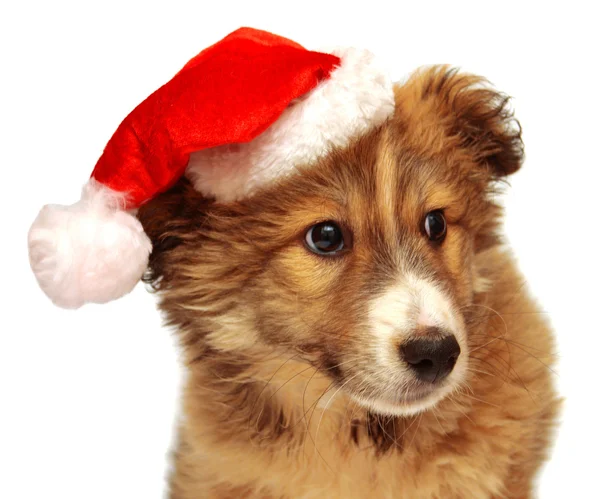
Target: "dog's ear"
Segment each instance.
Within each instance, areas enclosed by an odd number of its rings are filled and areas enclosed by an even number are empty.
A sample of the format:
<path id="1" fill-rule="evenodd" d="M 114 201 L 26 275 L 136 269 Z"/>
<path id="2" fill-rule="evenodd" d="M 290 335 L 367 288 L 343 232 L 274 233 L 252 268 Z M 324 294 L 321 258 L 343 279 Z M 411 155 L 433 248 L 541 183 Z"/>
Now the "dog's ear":
<path id="1" fill-rule="evenodd" d="M 407 83 L 396 91 L 396 107 L 407 106 L 414 109 L 415 100 L 426 105 L 429 115 L 435 115 L 444 129 L 445 135 L 456 145 L 469 151 L 474 160 L 489 169 L 494 177 L 501 178 L 516 172 L 520 167 L 524 158 L 524 151 L 519 122 L 515 119 L 509 103 L 509 97 L 497 91 L 483 78 L 469 74 L 460 73 L 457 69 L 444 66 L 435 66 L 416 72 Z"/>
<path id="2" fill-rule="evenodd" d="M 187 240 L 194 237 L 197 228 L 203 224 L 205 215 L 205 209 L 212 201 L 205 199 L 199 192 L 195 191 L 187 179 L 182 178 L 175 186 L 140 207 L 137 213 L 137 217 L 141 222 L 145 232 L 152 242 L 152 251 L 150 255 L 148 269 L 142 280 L 157 290 L 161 289 L 171 281 L 173 262 L 183 257 L 171 255 Z"/>

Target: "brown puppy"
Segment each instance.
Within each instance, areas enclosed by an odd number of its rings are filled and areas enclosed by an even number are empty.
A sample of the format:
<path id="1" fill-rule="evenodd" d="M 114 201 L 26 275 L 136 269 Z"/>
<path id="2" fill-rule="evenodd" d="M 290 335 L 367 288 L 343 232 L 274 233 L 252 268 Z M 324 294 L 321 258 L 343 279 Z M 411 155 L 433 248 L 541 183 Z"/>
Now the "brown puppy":
<path id="1" fill-rule="evenodd" d="M 154 244 L 148 279 L 160 293 L 160 305 L 182 342 L 188 374 L 174 474 L 171 481 L 173 498 L 225 497 L 298 498 L 448 498 L 531 497 L 534 477 L 546 455 L 558 407 L 550 370 L 554 348 L 550 329 L 539 313 L 498 234 L 501 210 L 494 200 L 499 182 L 520 168 L 523 154 L 519 127 L 509 111 L 506 98 L 487 87 L 481 79 L 439 66 L 419 72 L 395 89 L 396 113 L 387 123 L 342 150 L 239 203 L 220 205 L 204 198 L 185 181 L 141 209 L 138 215 Z"/>

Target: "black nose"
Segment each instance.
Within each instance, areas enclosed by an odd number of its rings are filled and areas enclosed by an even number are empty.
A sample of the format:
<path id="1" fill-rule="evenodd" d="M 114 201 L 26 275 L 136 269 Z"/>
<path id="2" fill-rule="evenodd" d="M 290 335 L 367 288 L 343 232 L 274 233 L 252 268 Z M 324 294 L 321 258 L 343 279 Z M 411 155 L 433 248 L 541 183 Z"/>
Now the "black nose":
<path id="1" fill-rule="evenodd" d="M 444 379 L 452 370 L 461 351 L 458 343 L 453 335 L 435 338 L 421 338 L 409 341 L 401 347 L 401 354 L 404 360 L 411 368 L 418 379 L 432 383 Z"/>

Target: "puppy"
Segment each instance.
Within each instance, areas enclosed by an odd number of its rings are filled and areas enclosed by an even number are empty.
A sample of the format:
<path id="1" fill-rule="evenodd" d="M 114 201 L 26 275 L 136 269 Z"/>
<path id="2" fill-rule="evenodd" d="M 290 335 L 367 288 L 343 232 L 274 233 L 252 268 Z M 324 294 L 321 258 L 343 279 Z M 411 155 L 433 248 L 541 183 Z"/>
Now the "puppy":
<path id="1" fill-rule="evenodd" d="M 137 214 L 154 246 L 146 279 L 159 294 L 160 306 L 182 345 L 187 375 L 171 490 L 172 499 L 221 498 L 531 498 L 536 474 L 547 455 L 559 404 L 552 380 L 553 338 L 499 234 L 501 210 L 495 198 L 503 181 L 522 166 L 523 152 L 520 129 L 509 108 L 506 97 L 490 88 L 482 79 L 442 66 L 419 71 L 395 89 L 395 114 L 386 123 L 341 150 L 333 150 L 315 166 L 303 168 L 243 201 L 223 205 L 202 197 L 186 180 L 141 208 Z"/>

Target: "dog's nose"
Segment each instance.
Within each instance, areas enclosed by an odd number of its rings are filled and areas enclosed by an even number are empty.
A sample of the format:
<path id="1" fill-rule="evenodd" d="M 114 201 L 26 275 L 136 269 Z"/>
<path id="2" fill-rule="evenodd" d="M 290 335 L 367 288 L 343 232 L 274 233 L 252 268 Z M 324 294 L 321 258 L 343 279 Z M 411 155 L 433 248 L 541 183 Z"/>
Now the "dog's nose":
<path id="1" fill-rule="evenodd" d="M 460 347 L 454 335 L 447 335 L 442 337 L 438 336 L 434 337 L 413 339 L 406 343 L 401 348 L 401 355 L 403 359 L 409 366 L 418 379 L 431 383 L 433 383 L 443 380 L 452 370 L 461 352 Z"/>

